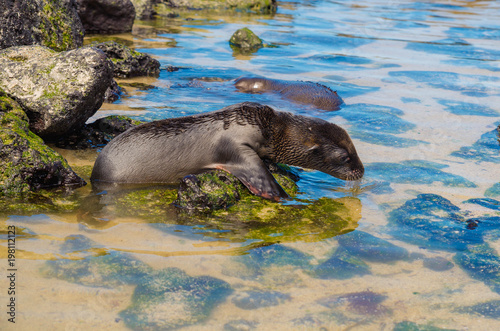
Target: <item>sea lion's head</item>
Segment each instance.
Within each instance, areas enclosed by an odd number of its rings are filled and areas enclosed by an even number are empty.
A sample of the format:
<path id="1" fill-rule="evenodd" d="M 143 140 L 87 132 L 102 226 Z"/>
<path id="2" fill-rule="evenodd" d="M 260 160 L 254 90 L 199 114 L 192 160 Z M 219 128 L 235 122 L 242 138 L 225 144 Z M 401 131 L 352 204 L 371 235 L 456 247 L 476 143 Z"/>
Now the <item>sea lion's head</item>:
<path id="1" fill-rule="evenodd" d="M 274 143 L 274 147 L 278 161 L 292 165 L 318 170 L 343 180 L 357 180 L 363 177 L 364 172 L 364 168 L 351 139 L 347 132 L 342 128 L 332 123 L 319 119 L 300 116 L 293 116 L 291 124 L 284 126 L 280 134 L 282 140 L 286 141 L 281 148 Z"/>
<path id="2" fill-rule="evenodd" d="M 262 78 L 254 77 L 239 77 L 235 82 L 235 86 L 239 91 L 244 92 L 248 92 L 252 93 L 261 92 L 268 90 L 269 90 L 270 86 L 269 87 L 270 81 Z"/>

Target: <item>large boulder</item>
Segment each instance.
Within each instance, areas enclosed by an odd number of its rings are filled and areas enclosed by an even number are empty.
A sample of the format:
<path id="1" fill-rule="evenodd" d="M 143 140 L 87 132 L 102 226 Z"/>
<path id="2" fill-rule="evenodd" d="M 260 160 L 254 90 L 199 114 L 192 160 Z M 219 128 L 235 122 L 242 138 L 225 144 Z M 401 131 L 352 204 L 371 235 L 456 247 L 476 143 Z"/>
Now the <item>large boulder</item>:
<path id="1" fill-rule="evenodd" d="M 81 22 L 76 10 L 76 4 L 75 0 L 2 0 L 0 3 L 0 49 L 16 46 L 27 45 L 43 45 L 58 51 L 62 51 L 81 47 L 83 43 L 84 30 Z"/>
<path id="2" fill-rule="evenodd" d="M 111 33 L 128 32 L 132 30 L 133 22 L 135 18 L 135 10 L 134 6 L 130 0 L 77 0 L 78 4 L 78 13 L 85 29 L 87 32 L 98 33 Z"/>
<path id="3" fill-rule="evenodd" d="M 102 50 L 113 63 L 114 72 L 114 76 L 120 78 L 127 78 L 141 76 L 151 76 L 158 77 L 160 72 L 160 65 L 159 61 L 146 54 L 135 51 L 125 46 L 112 41 L 108 41 L 91 46 Z"/>
<path id="4" fill-rule="evenodd" d="M 86 47 L 60 53 L 56 53 L 45 47 L 39 46 L 19 46 L 0 51 L 0 66 L 2 70 L 0 77 L 0 87 L 20 104 L 29 117 L 31 130 L 42 137 L 50 138 L 62 135 L 71 130 L 80 127 L 99 109 L 103 102 L 106 89 L 111 85 L 112 77 L 112 65 L 104 53 L 94 48 Z"/>
<path id="5" fill-rule="evenodd" d="M 45 144 L 42 139 L 32 133 L 28 127 L 28 119 L 20 106 L 0 89 L 0 195 L 12 196 L 23 195 L 35 190 L 60 186 L 82 186 L 86 183 L 72 171 L 64 158 Z"/>

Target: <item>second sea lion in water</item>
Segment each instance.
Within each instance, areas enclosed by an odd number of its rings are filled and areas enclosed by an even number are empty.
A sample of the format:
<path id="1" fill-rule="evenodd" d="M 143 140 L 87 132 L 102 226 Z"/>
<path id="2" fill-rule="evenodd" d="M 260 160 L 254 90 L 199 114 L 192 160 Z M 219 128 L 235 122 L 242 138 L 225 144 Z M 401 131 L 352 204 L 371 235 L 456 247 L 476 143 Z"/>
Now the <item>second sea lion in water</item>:
<path id="1" fill-rule="evenodd" d="M 336 92 L 325 86 L 318 83 L 298 81 L 290 81 L 264 78 L 260 77 L 240 77 L 235 82 L 235 86 L 239 91 L 250 93 L 275 92 L 279 94 L 283 97 L 302 104 L 313 105 L 320 109 L 330 111 L 338 110 L 343 101 Z"/>
<path id="2" fill-rule="evenodd" d="M 279 112 L 267 106 L 256 103 L 246 102 L 226 107 L 218 111 L 197 115 L 156 121 L 137 126 L 119 135 L 103 148 L 95 163 L 91 177 L 91 181 L 122 183 L 175 183 L 187 175 L 199 173 L 209 169 L 222 169 L 234 175 L 253 193 L 268 199 L 278 200 L 288 196 L 271 174 L 262 160 L 267 159 L 273 162 L 314 169 L 321 171 L 344 180 L 357 180 L 363 176 L 364 169 L 353 144 L 347 132 L 339 126 L 320 119 Z"/>

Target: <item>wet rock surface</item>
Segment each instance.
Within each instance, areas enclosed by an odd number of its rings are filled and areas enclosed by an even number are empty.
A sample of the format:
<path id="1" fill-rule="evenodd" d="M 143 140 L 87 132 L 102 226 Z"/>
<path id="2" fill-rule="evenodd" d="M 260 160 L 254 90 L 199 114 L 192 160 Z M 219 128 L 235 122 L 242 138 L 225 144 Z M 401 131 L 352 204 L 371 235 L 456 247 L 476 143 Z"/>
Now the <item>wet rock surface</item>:
<path id="1" fill-rule="evenodd" d="M 56 146 L 65 149 L 82 149 L 102 147 L 111 141 L 113 138 L 129 129 L 143 123 L 124 116 L 114 115 L 99 119 L 92 123 L 86 124 L 81 128 L 68 132 L 67 134 L 55 141 Z"/>
<path id="2" fill-rule="evenodd" d="M 99 49 L 105 53 L 108 58 L 112 61 L 113 67 L 114 77 L 123 78 L 127 78 L 141 76 L 151 76 L 158 77 L 160 70 L 160 65 L 159 61 L 146 54 L 135 51 L 125 46 L 112 41 L 91 45 L 94 47 Z"/>
<path id="3" fill-rule="evenodd" d="M 76 10 L 76 1 L 72 0 L 63 1 L 41 0 L 2 0 L 0 3 L 0 49 L 24 45 L 42 45 L 58 51 L 63 51 L 76 48 L 82 46 L 84 33 L 83 27 Z"/>
<path id="4" fill-rule="evenodd" d="M 50 148 L 37 136 L 28 129 L 28 118 L 19 105 L 11 99 L 0 88 L 0 138 L 1 142 L 0 149 L 0 195 L 15 196 L 26 194 L 44 188 L 51 188 L 61 186 L 68 186 L 77 187 L 85 185 L 85 181 L 78 176 L 71 168 L 63 157 Z"/>
<path id="5" fill-rule="evenodd" d="M 255 52 L 259 49 L 263 47 L 263 42 L 254 32 L 249 29 L 245 27 L 236 31 L 231 37 L 229 41 L 232 49 L 245 54 Z"/>
<path id="6" fill-rule="evenodd" d="M 130 0 L 76 0 L 78 3 L 78 14 L 87 33 L 111 33 L 128 32 L 132 30 L 133 22 L 135 18 L 135 10 L 134 6 Z"/>
<path id="7" fill-rule="evenodd" d="M 49 49 L 41 46 L 19 46 L 0 51 L 0 65 L 4 71 L 0 78 L 0 86 L 7 94 L 16 99 L 27 114 L 30 121 L 30 128 L 34 133 L 44 137 L 60 136 L 75 128 L 82 127 L 87 119 L 99 109 L 103 102 L 106 89 L 110 86 L 112 78 L 112 67 L 105 54 L 96 49 L 87 47 L 60 53 L 55 53 Z"/>

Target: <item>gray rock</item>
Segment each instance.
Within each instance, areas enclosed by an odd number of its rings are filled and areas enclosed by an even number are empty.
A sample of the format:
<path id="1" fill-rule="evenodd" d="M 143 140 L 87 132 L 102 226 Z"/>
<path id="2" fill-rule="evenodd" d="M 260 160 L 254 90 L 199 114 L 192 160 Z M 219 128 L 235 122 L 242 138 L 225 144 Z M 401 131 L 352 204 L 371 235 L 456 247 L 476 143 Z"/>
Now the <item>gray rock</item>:
<path id="1" fill-rule="evenodd" d="M 151 76 L 158 77 L 160 70 L 160 62 L 146 54 L 135 51 L 125 46 L 112 41 L 102 43 L 93 45 L 92 46 L 99 49 L 104 52 L 113 63 L 114 67 L 114 77 L 127 78 L 141 76 Z"/>
<path id="2" fill-rule="evenodd" d="M 136 16 L 137 19 L 147 20 L 148 19 L 152 19 L 155 12 L 153 8 L 153 5 L 158 1 L 154 0 L 131 0 L 135 8 Z"/>
<path id="3" fill-rule="evenodd" d="M 28 118 L 19 105 L 11 99 L 0 89 L 0 195 L 15 196 L 26 195 L 35 190 L 60 186 L 82 186 L 86 183 L 73 172 L 63 157 L 49 147 L 38 137 L 28 130 Z"/>
<path id="4" fill-rule="evenodd" d="M 100 107 L 104 99 L 104 93 L 111 83 L 112 77 L 112 65 L 103 53 L 96 49 L 87 47 L 60 53 L 56 53 L 47 48 L 40 46 L 19 46 L 0 51 L 0 66 L 3 72 L 0 78 L 0 86 L 6 93 L 17 101 L 28 115 L 30 122 L 30 129 L 35 133 L 43 137 L 51 137 L 63 135 L 72 129 L 83 126 L 86 120 L 94 114 Z"/>
<path id="5" fill-rule="evenodd" d="M 84 32 L 82 24 L 76 10 L 76 4 L 75 0 L 2 0 L 0 3 L 0 49 L 16 46 L 27 45 L 43 45 L 58 51 L 63 51 L 83 46 L 83 40 Z"/>
<path id="6" fill-rule="evenodd" d="M 135 18 L 135 10 L 134 6 L 130 0 L 77 0 L 78 4 L 78 13 L 85 29 L 87 32 L 98 33 L 109 33 L 128 32 L 132 30 L 133 22 Z"/>

